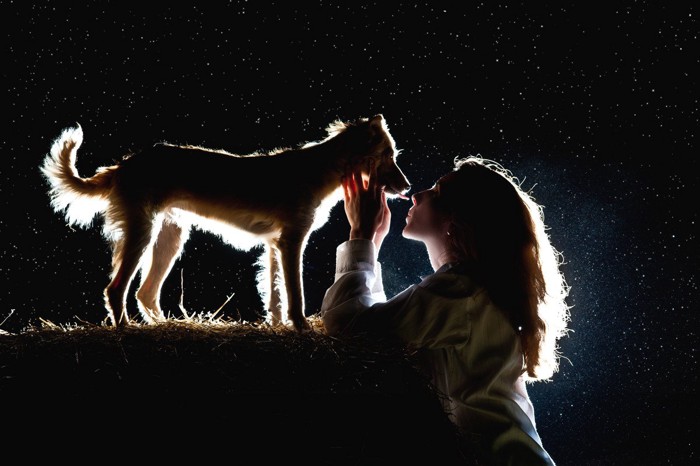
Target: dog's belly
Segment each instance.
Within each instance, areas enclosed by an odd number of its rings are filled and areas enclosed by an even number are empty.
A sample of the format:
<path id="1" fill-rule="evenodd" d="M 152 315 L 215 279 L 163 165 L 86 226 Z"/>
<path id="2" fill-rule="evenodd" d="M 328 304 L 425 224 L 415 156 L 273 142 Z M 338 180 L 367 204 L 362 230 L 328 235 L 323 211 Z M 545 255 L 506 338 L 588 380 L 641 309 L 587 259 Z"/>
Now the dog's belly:
<path id="1" fill-rule="evenodd" d="M 169 207 L 173 214 L 174 219 L 181 224 L 194 226 L 201 230 L 210 232 L 218 235 L 226 242 L 239 249 L 248 250 L 255 246 L 279 236 L 281 229 L 276 220 L 269 214 L 262 212 L 253 212 L 249 210 L 232 208 L 227 208 L 204 202 L 182 201 L 170 203 Z"/>

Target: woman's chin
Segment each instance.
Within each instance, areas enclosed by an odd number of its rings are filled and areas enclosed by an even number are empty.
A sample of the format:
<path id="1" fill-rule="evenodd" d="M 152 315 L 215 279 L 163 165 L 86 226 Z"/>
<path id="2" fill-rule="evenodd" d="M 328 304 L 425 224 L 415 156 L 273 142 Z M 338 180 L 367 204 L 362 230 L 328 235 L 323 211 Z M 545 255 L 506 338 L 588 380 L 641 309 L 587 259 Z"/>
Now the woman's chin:
<path id="1" fill-rule="evenodd" d="M 414 233 L 409 226 L 405 226 L 402 232 L 402 236 L 407 239 L 416 240 L 420 240 L 420 238 L 415 234 Z"/>

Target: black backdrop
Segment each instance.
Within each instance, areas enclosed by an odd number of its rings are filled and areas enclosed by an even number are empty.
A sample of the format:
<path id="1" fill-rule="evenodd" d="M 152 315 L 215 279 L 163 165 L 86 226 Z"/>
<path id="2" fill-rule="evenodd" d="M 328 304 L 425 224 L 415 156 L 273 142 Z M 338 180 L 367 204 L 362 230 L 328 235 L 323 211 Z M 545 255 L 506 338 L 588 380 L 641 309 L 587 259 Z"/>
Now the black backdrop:
<path id="1" fill-rule="evenodd" d="M 353 2 L 352 6 L 323 2 L 303 7 L 286 3 L 223 2 L 161 6 L 120 2 L 57 3 L 5 2 L 2 7 L 6 33 L 4 127 L 2 141 L 2 244 L 0 329 L 16 332 L 45 318 L 56 323 L 99 322 L 105 317 L 101 294 L 108 278 L 109 252 L 98 227 L 74 231 L 51 209 L 39 167 L 52 142 L 64 128 L 79 122 L 86 133 L 76 166 L 84 176 L 121 158 L 125 153 L 162 141 L 196 144 L 245 154 L 323 138 L 327 123 L 383 113 L 402 153 L 398 162 L 417 190 L 428 187 L 451 167 L 453 157 L 480 154 L 508 167 L 543 206 L 553 243 L 565 256 L 564 272 L 571 287 L 572 334 L 561 343 L 566 358 L 552 382 L 530 386 L 541 436 L 554 458 L 565 464 L 685 463 L 696 457 L 689 413 L 696 409 L 697 210 L 687 210 L 688 200 L 697 195 L 697 15 L 692 8 L 674 8 L 646 2 L 591 5 L 499 3 L 431 6 L 397 2 Z M 254 282 L 256 252 L 236 251 L 212 235 L 195 231 L 165 285 L 165 308 L 177 315 L 182 273 L 185 307 L 191 312 L 214 311 L 234 292 L 223 313 L 231 318 L 251 316 L 260 306 Z M 303 260 L 308 315 L 317 311 L 325 289 L 332 283 L 335 247 L 346 238 L 348 226 L 339 203 L 326 226 L 312 234 Z M 424 248 L 399 236 L 409 203 L 394 201 L 391 233 L 381 253 L 388 294 L 396 293 L 431 271 Z"/>

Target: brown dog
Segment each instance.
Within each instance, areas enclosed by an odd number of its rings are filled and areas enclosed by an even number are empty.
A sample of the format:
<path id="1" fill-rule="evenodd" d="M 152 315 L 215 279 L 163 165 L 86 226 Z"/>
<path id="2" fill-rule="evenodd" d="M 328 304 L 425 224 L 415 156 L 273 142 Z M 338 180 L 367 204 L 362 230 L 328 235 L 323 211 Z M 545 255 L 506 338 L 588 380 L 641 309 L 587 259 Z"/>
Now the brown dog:
<path id="1" fill-rule="evenodd" d="M 258 274 L 258 286 L 273 324 L 283 322 L 284 299 L 286 294 L 287 317 L 299 332 L 310 328 L 305 318 L 302 276 L 302 257 L 310 232 L 326 223 L 331 208 L 342 199 L 341 177 L 348 171 L 360 166 L 365 174 L 369 161 L 375 162 L 379 182 L 390 196 L 402 196 L 411 186 L 396 163 L 397 149 L 381 114 L 369 119 L 363 118 L 350 122 L 336 122 L 327 127 L 328 135 L 324 140 L 266 154 L 237 155 L 199 147 L 159 144 L 123 159 L 116 165 L 101 168 L 90 178 L 80 178 L 75 167 L 76 154 L 84 136 L 80 127 L 66 129 L 54 143 L 41 168 L 51 186 L 52 205 L 57 212 L 64 211 L 68 223 L 88 227 L 97 213 L 104 215 L 104 232 L 113 249 L 111 280 L 105 290 L 106 304 L 112 323 L 118 326 L 130 322 L 124 305 L 129 286 L 137 271 L 141 270 L 141 284 L 137 292 L 139 308 L 146 323 L 165 318 L 159 304 L 161 286 L 183 248 L 192 226 L 216 233 L 233 246 L 245 250 L 261 244 L 266 247 L 261 262 L 265 270 Z"/>

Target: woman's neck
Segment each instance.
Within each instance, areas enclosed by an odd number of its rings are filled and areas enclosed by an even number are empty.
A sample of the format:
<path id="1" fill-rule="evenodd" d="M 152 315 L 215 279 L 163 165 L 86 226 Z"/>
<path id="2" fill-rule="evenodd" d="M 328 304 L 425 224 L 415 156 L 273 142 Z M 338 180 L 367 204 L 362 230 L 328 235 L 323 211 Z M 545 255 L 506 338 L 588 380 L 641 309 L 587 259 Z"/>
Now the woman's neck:
<path id="1" fill-rule="evenodd" d="M 446 264 L 452 262 L 456 261 L 456 259 L 453 255 L 449 253 L 444 243 L 439 241 L 426 241 L 425 243 L 432 268 L 436 271 Z"/>

